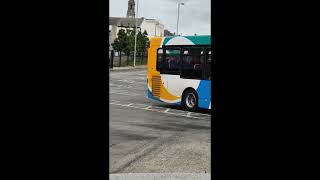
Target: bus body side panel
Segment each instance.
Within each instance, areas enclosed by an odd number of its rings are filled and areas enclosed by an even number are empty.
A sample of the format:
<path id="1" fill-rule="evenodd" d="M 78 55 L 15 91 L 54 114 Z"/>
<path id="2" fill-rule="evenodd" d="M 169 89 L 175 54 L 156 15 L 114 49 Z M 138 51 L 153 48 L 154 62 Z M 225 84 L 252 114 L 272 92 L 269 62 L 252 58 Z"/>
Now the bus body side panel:
<path id="1" fill-rule="evenodd" d="M 211 81 L 209 80 L 186 79 L 184 79 L 179 77 L 181 76 L 177 75 L 161 74 L 162 79 L 168 79 L 168 86 L 166 90 L 171 94 L 174 96 L 179 97 L 179 98 L 174 101 L 170 101 L 166 99 L 160 98 L 164 102 L 181 105 L 181 100 L 183 92 L 188 88 L 193 88 L 197 92 L 199 100 L 198 101 L 198 107 L 206 109 L 211 109 Z"/>
<path id="2" fill-rule="evenodd" d="M 207 109 L 211 109 L 211 81 L 207 80 L 201 80 L 199 85 L 196 91 L 197 91 L 198 97 L 198 107 Z"/>

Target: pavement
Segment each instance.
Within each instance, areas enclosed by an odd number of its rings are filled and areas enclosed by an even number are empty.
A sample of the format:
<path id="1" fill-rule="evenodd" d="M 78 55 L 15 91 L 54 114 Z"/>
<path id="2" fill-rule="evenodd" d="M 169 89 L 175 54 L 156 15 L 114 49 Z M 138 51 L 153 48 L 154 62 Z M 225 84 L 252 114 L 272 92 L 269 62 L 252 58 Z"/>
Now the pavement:
<path id="1" fill-rule="evenodd" d="M 111 179 L 127 178 L 132 179 L 157 179 L 159 176 L 162 179 L 174 177 L 186 180 L 194 176 L 198 179 L 209 177 L 211 172 L 210 152 L 211 144 L 211 115 L 209 111 L 203 110 L 196 112 L 191 112 L 185 111 L 179 107 L 154 102 L 146 98 L 147 94 L 147 78 L 146 66 L 141 66 L 127 69 L 120 68 L 109 71 L 110 79 L 109 85 L 110 93 L 110 115 L 109 148 L 110 152 L 109 171 Z"/>
<path id="2" fill-rule="evenodd" d="M 147 66 L 145 65 L 140 65 L 133 67 L 134 66 L 121 67 L 117 67 L 109 68 L 109 71 L 119 71 L 120 70 L 121 71 L 126 70 L 141 69 L 147 69 Z"/>
<path id="3" fill-rule="evenodd" d="M 160 173 L 162 174 L 156 173 L 129 173 L 127 174 L 111 174 L 109 179 L 112 180 L 142 180 L 140 179 L 147 180 L 210 180 L 211 178 L 210 174 L 204 174 L 184 173 Z"/>

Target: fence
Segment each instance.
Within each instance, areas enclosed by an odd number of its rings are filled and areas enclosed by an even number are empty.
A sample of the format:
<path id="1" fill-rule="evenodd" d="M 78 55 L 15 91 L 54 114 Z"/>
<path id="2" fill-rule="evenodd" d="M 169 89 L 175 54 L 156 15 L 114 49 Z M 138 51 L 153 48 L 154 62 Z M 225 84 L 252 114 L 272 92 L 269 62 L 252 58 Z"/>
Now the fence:
<path id="1" fill-rule="evenodd" d="M 134 58 L 134 54 L 132 51 L 129 56 L 127 54 L 118 52 L 113 50 L 109 50 L 109 68 L 118 67 L 134 66 L 133 65 Z M 147 52 L 137 52 L 136 56 L 136 60 L 135 65 L 146 65 L 147 63 Z"/>

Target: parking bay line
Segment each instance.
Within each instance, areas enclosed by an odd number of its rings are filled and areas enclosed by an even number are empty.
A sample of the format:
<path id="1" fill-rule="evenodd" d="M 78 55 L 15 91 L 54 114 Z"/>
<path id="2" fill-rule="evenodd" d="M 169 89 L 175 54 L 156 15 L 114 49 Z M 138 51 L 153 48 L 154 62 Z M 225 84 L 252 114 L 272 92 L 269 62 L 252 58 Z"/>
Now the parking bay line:
<path id="1" fill-rule="evenodd" d="M 140 104 L 139 103 L 140 107 L 135 105 L 134 103 L 125 104 L 121 104 L 112 102 L 109 103 L 111 104 L 126 107 L 130 107 L 138 109 L 150 111 L 163 113 L 165 114 L 169 114 L 173 115 L 186 117 L 200 119 L 208 119 L 206 118 L 210 116 L 204 117 L 200 117 L 194 116 L 191 114 L 192 113 L 187 111 L 184 113 L 170 112 L 168 109 L 170 108 L 166 108 L 165 111 L 161 111 L 160 109 L 164 110 L 163 109 L 162 107 L 158 107 L 149 105 L 144 105 L 144 107 L 142 107 L 140 106 L 144 104 Z M 196 113 L 199 114 L 201 113 Z M 148 107 L 145 107 L 146 106 Z"/>
<path id="2" fill-rule="evenodd" d="M 110 91 L 110 94 L 115 94 L 124 95 L 131 96 L 135 96 L 139 95 L 139 96 L 142 94 L 133 93 L 129 92 L 131 93 L 124 91 L 125 92 L 114 91 Z"/>

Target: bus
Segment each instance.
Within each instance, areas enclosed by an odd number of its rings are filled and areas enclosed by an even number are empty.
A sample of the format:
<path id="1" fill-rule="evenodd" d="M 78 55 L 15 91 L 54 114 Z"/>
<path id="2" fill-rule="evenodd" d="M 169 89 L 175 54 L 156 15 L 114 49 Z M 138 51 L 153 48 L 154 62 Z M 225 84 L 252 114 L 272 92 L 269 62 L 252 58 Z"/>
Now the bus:
<path id="1" fill-rule="evenodd" d="M 150 38 L 148 51 L 147 74 L 148 98 L 154 100 L 166 103 L 180 105 L 189 111 L 193 111 L 199 108 L 207 109 L 211 109 L 211 54 L 212 50 L 211 41 L 211 36 L 180 36 L 158 37 L 154 37 Z"/>

